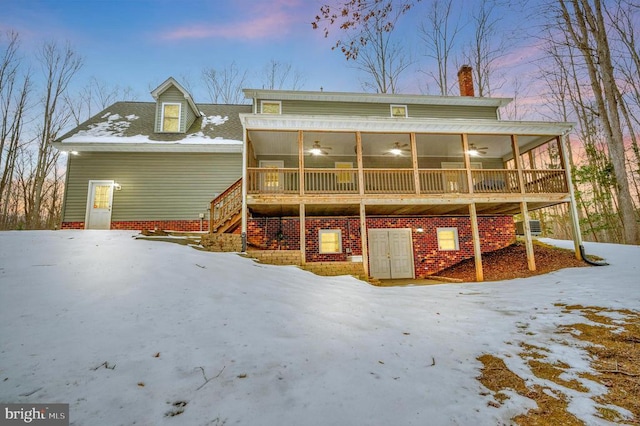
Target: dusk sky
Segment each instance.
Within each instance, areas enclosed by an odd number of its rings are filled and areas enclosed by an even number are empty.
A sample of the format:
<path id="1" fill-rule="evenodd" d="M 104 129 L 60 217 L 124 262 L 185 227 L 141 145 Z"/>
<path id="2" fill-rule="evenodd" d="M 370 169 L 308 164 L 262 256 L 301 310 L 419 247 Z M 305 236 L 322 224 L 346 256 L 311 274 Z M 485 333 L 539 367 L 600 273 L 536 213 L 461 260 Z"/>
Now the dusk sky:
<path id="1" fill-rule="evenodd" d="M 192 89 L 196 102 L 207 102 L 201 80 L 201 73 L 204 68 L 222 68 L 235 61 L 239 69 L 250 69 L 250 86 L 259 87 L 259 72 L 271 59 L 284 63 L 289 63 L 304 75 L 302 90 L 363 91 L 357 73 L 338 51 L 331 51 L 333 40 L 325 38 L 321 30 L 312 30 L 310 23 L 325 0 L 185 0 L 181 1 L 157 0 L 0 0 L 0 31 L 16 30 L 20 35 L 23 50 L 28 53 L 33 52 L 46 40 L 55 40 L 62 44 L 68 41 L 84 59 L 84 65 L 76 81 L 80 86 L 93 77 L 110 85 L 133 88 L 138 100 L 150 101 L 149 91 L 171 75 Z M 420 55 L 416 20 L 417 10 L 405 18 L 397 32 L 406 47 Z M 413 68 L 405 74 L 402 92 L 419 93 L 427 76 Z M 502 61 L 523 61 L 522 57 L 510 55 Z"/>

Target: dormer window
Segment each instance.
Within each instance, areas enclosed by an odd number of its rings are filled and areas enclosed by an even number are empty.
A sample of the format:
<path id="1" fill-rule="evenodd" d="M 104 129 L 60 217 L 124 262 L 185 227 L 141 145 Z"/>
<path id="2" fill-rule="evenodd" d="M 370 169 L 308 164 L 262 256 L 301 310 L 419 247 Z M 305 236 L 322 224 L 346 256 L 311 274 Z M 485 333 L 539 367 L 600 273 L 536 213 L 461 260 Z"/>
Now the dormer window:
<path id="1" fill-rule="evenodd" d="M 261 113 L 264 114 L 281 114 L 281 102 L 279 101 L 261 101 Z"/>
<path id="2" fill-rule="evenodd" d="M 162 103 L 162 123 L 161 132 L 167 132 L 176 133 L 180 131 L 181 103 Z"/>
<path id="3" fill-rule="evenodd" d="M 391 105 L 390 108 L 391 113 L 391 117 L 398 118 L 404 118 L 408 117 L 408 113 L 407 106 L 405 105 Z"/>

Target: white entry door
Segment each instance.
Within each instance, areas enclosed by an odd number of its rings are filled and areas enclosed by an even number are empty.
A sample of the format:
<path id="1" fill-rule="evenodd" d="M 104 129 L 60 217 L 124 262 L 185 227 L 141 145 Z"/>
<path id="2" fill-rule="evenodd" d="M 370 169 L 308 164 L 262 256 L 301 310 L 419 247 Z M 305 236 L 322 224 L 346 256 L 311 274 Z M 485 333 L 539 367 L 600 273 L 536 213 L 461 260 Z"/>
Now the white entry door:
<path id="1" fill-rule="evenodd" d="M 110 180 L 95 180 L 89 181 L 89 187 L 87 199 L 87 205 L 85 225 L 85 229 L 110 229 L 112 204 L 114 181 Z"/>
<path id="2" fill-rule="evenodd" d="M 411 229 L 368 229 L 369 252 L 370 274 L 374 278 L 385 279 L 414 278 L 413 250 L 412 245 Z"/>

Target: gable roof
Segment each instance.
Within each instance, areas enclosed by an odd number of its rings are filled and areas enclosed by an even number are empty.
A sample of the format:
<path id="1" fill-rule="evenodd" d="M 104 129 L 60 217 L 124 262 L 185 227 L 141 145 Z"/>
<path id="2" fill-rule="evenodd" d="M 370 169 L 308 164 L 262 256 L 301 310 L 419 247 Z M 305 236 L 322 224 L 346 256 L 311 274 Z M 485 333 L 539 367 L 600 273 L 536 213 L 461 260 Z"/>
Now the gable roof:
<path id="1" fill-rule="evenodd" d="M 198 108 L 194 102 L 190 93 L 180 84 L 172 77 L 170 77 L 150 93 L 157 102 L 159 96 L 166 91 L 169 87 L 173 86 L 179 90 L 187 101 L 189 105 L 197 116 L 200 112 Z"/>
<path id="2" fill-rule="evenodd" d="M 58 149 L 68 151 L 149 151 L 220 152 L 242 152 L 243 130 L 239 117 L 239 113 L 249 113 L 253 108 L 249 105 L 234 105 L 200 104 L 195 109 L 201 114 L 184 134 L 176 133 L 156 133 L 154 128 L 156 109 L 156 102 L 117 102 L 57 139 L 52 145 Z"/>

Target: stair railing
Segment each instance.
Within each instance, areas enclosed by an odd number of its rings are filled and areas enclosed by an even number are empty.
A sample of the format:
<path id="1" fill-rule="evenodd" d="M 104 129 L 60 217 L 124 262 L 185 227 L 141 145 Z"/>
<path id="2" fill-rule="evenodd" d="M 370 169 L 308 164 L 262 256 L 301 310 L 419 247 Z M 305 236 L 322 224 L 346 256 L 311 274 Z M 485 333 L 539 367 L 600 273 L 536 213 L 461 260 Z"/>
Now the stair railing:
<path id="1" fill-rule="evenodd" d="M 220 227 L 239 213 L 242 207 L 242 178 L 240 178 L 223 192 L 211 201 L 211 209 L 210 232 L 215 232 Z"/>

